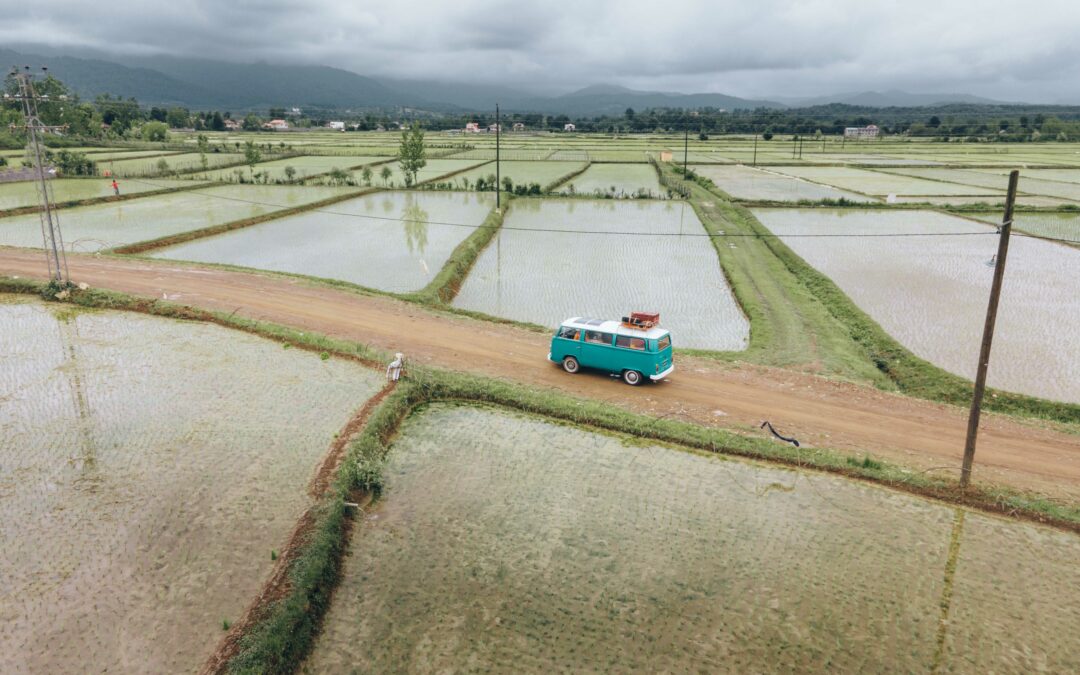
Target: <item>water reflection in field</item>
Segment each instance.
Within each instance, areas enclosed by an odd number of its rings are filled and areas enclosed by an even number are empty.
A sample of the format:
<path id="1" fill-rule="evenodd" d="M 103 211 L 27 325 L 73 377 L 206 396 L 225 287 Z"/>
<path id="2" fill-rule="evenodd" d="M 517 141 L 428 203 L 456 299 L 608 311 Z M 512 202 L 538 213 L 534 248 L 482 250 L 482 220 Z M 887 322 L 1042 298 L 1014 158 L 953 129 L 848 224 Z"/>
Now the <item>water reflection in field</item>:
<path id="1" fill-rule="evenodd" d="M 835 477 L 797 472 L 636 443 L 502 411 L 439 405 L 409 419 L 391 451 L 384 501 L 357 523 L 341 583 L 306 672 L 441 672 L 453 670 L 535 672 L 929 672 L 936 661 L 944 670 L 1069 672 L 1080 666 L 1080 638 L 1074 628 L 1080 618 L 1080 540 L 1072 535 L 967 512 L 958 528 L 958 514 L 950 507 Z"/>
<path id="2" fill-rule="evenodd" d="M 754 214 L 799 255 L 830 278 L 889 333 L 916 354 L 949 371 L 970 378 L 974 377 L 993 270 L 990 261 L 998 249 L 993 227 L 926 210 L 893 212 L 840 210 L 757 209 Z M 1011 241 L 988 378 L 990 386 L 1063 401 L 1080 402 L 1080 249 L 1016 236 Z M 899 233 L 934 235 L 944 233 L 981 233 L 986 236 L 830 237 L 798 237 L 785 235 Z"/>
<path id="3" fill-rule="evenodd" d="M 554 327 L 568 317 L 587 316 L 618 319 L 633 310 L 660 311 L 663 325 L 672 330 L 676 346 L 729 350 L 745 350 L 750 327 L 725 281 L 714 250 L 692 208 L 683 202 L 628 201 L 622 200 L 547 199 L 514 201 L 504 222 L 504 228 L 477 261 L 454 303 L 458 307 Z"/>
<path id="4" fill-rule="evenodd" d="M 279 549 L 310 500 L 305 487 L 334 434 L 378 387 L 377 379 L 361 368 L 213 326 L 114 312 L 83 312 L 0 295 L 0 672 L 194 672 L 220 639 L 223 620 L 237 620 L 272 569 L 271 550 Z"/>

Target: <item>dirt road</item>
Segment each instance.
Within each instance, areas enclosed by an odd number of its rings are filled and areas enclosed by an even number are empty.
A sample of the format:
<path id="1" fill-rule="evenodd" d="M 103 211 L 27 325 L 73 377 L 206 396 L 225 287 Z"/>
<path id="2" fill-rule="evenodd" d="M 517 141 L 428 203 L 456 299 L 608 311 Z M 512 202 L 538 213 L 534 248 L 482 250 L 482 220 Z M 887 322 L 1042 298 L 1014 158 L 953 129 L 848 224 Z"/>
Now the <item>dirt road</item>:
<path id="1" fill-rule="evenodd" d="M 867 387 L 785 370 L 728 364 L 677 356 L 677 370 L 667 382 L 634 388 L 597 373 L 570 376 L 545 360 L 549 338 L 522 329 L 433 312 L 389 298 L 365 296 L 292 279 L 171 263 L 69 255 L 72 280 L 144 297 L 163 299 L 204 309 L 219 310 L 364 343 L 390 351 L 402 351 L 415 361 L 493 376 L 604 401 L 643 413 L 668 416 L 760 436 L 760 422 L 770 420 L 780 431 L 805 443 L 883 458 L 915 469 L 941 471 L 958 476 L 966 422 L 966 410 L 886 393 Z M 1080 436 L 1059 433 L 1036 425 L 984 413 L 975 468 L 975 480 L 1037 490 L 1058 497 L 1080 500 Z M 44 279 L 44 261 L 42 252 L 0 247 L 0 275 Z"/>

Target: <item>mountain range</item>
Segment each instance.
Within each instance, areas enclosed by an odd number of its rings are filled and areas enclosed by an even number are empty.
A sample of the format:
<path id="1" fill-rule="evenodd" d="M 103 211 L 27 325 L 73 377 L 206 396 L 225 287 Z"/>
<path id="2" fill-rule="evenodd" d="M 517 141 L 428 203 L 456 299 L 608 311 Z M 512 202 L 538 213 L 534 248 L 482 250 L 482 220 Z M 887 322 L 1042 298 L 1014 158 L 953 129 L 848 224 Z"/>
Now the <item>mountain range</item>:
<path id="1" fill-rule="evenodd" d="M 0 49 L 0 64 L 48 64 L 51 73 L 86 100 L 103 93 L 136 98 L 141 104 L 219 110 L 264 112 L 271 107 L 294 107 L 333 110 L 394 110 L 405 108 L 455 114 L 491 110 L 497 101 L 506 112 L 531 112 L 582 117 L 622 114 L 627 108 L 705 108 L 741 109 L 798 107 L 836 103 L 868 107 L 915 106 L 948 103 L 998 103 L 992 100 L 969 95 L 915 94 L 900 91 L 864 92 L 803 98 L 746 99 L 718 93 L 685 93 L 642 91 L 606 84 L 593 85 L 563 95 L 545 96 L 506 86 L 368 77 L 340 68 L 317 65 L 281 65 L 262 62 L 245 64 L 214 60 L 163 56 L 118 57 L 102 53 L 41 47 L 29 49 Z"/>

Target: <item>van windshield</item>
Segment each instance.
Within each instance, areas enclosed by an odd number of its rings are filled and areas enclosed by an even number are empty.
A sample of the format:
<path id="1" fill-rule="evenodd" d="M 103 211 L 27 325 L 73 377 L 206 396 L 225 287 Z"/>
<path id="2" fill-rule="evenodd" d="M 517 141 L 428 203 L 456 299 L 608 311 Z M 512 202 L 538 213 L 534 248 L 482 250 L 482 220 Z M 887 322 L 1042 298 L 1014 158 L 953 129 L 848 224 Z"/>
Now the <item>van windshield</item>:
<path id="1" fill-rule="evenodd" d="M 670 335 L 666 335 L 658 340 L 657 347 L 658 351 L 662 351 L 668 348 L 671 344 Z"/>
<path id="2" fill-rule="evenodd" d="M 580 334 L 580 329 L 568 326 L 564 326 L 559 329 L 557 336 L 561 338 L 578 341 Z"/>

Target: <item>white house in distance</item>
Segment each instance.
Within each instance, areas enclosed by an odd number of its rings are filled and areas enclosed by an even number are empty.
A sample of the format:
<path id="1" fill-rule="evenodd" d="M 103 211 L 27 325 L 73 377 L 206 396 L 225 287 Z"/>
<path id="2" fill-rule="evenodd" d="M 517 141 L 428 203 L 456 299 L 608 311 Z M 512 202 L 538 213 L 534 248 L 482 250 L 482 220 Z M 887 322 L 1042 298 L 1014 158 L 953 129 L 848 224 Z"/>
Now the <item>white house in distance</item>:
<path id="1" fill-rule="evenodd" d="M 520 132 L 525 130 L 525 124 L 521 122 L 515 122 L 513 125 L 512 130 L 516 132 Z"/>
<path id="2" fill-rule="evenodd" d="M 879 127 L 872 124 L 864 127 L 846 127 L 844 131 L 844 137 L 858 140 L 861 139 L 873 139 L 877 137 L 879 133 Z"/>
<path id="3" fill-rule="evenodd" d="M 345 122 L 341 121 L 330 121 L 327 125 L 328 129 L 345 132 L 346 127 Z"/>
<path id="4" fill-rule="evenodd" d="M 277 131 L 283 131 L 289 129 L 289 124 L 284 120 L 278 119 L 274 119 L 276 120 L 271 120 L 263 125 L 263 128 L 272 130 Z"/>
<path id="5" fill-rule="evenodd" d="M 564 125 L 564 132 L 575 132 L 576 130 L 576 126 L 572 123 L 567 123 L 565 124 Z"/>
<path id="6" fill-rule="evenodd" d="M 239 121 L 229 118 L 231 119 L 225 119 L 224 122 L 225 129 L 229 131 L 236 131 L 242 129 L 242 125 Z"/>
<path id="7" fill-rule="evenodd" d="M 503 125 L 494 123 L 489 125 L 488 129 L 489 133 L 497 133 L 502 131 L 501 126 Z"/>
<path id="8" fill-rule="evenodd" d="M 468 122 L 465 126 L 465 133 L 480 133 L 481 129 L 479 123 L 475 122 Z"/>

